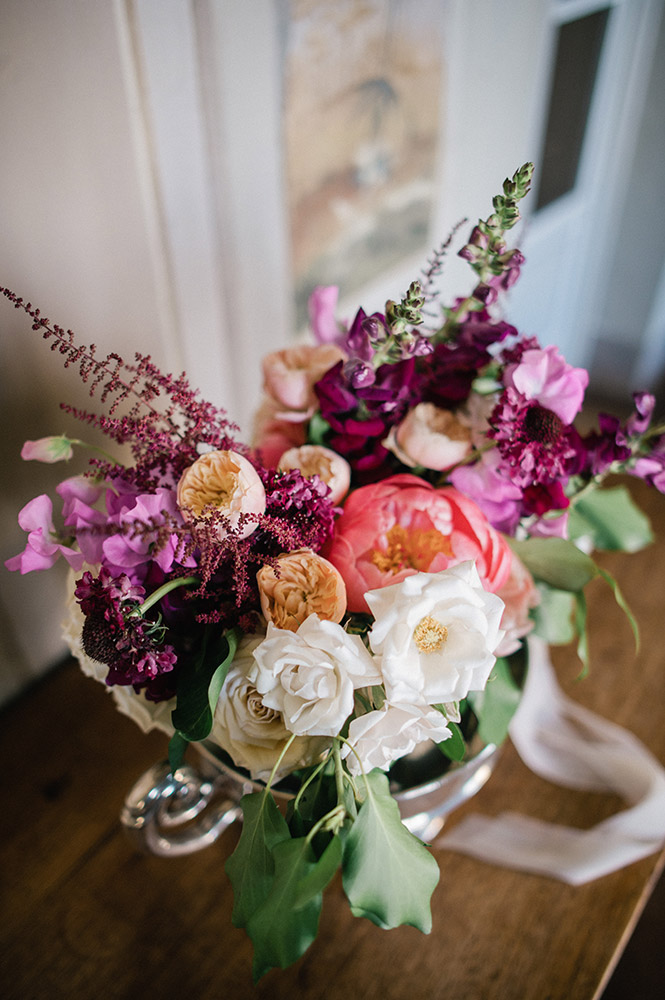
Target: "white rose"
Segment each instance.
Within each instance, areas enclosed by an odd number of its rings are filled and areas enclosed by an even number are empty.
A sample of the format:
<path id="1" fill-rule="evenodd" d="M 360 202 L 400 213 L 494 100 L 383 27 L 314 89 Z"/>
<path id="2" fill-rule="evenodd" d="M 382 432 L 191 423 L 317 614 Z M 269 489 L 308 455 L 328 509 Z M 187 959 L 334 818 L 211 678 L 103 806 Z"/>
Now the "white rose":
<path id="1" fill-rule="evenodd" d="M 269 623 L 266 638 L 254 652 L 255 666 L 251 678 L 265 705 L 281 713 L 288 730 L 299 735 L 337 735 L 354 707 L 354 688 L 380 683 L 381 677 L 373 658 L 357 635 L 348 635 L 341 626 L 312 614 L 301 624 L 296 632 L 279 629 Z"/>
<path id="2" fill-rule="evenodd" d="M 345 744 L 341 755 L 348 758 L 347 765 L 351 774 L 359 774 L 362 768 L 366 773 L 376 767 L 386 771 L 392 762 L 413 751 L 419 744 L 429 740 L 440 742 L 452 736 L 446 718 L 440 712 L 426 705 L 394 705 L 386 702 L 380 710 L 370 712 L 352 721 L 349 728 L 348 740 L 355 753 Z"/>
<path id="3" fill-rule="evenodd" d="M 500 598 L 484 590 L 474 563 L 468 561 L 435 574 L 419 573 L 405 578 L 401 583 L 368 592 L 365 597 L 376 622 L 368 636 L 371 649 L 380 658 L 384 684 L 388 701 L 397 704 L 424 702 L 434 704 L 457 701 L 465 697 L 470 690 L 483 690 L 495 661 L 494 651 L 503 636 L 500 624 L 504 606 Z"/>
<path id="4" fill-rule="evenodd" d="M 263 640 L 263 636 L 252 636 L 242 640 L 224 683 L 217 706 L 209 739 L 224 749 L 231 757 L 236 765 L 247 769 L 255 780 L 267 779 L 286 743 L 292 735 L 285 725 L 280 712 L 266 705 L 249 677 L 255 666 L 253 653 Z M 311 764 L 328 746 L 328 739 L 297 737 L 288 748 L 276 775 L 277 779 L 297 768 Z"/>

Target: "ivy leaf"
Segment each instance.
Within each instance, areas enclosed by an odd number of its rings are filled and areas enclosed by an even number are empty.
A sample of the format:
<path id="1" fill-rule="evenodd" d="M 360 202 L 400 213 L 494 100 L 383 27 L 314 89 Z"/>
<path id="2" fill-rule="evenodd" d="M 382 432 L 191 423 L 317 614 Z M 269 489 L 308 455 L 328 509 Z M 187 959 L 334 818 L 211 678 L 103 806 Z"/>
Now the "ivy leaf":
<path id="1" fill-rule="evenodd" d="M 235 628 L 222 635 L 216 635 L 210 627 L 205 632 L 199 652 L 191 665 L 182 673 L 178 683 L 176 707 L 172 714 L 173 725 L 182 738 L 188 741 L 197 741 L 205 739 L 211 731 L 214 712 L 221 689 L 237 649 L 239 634 Z"/>
<path id="2" fill-rule="evenodd" d="M 240 803 L 244 818 L 241 834 L 235 850 L 226 863 L 225 869 L 234 890 L 234 905 L 232 921 L 235 926 L 244 927 L 269 895 L 273 883 L 275 868 L 272 850 L 277 844 L 290 839 L 289 829 L 271 794 L 267 790 L 243 796 Z"/>
<path id="3" fill-rule="evenodd" d="M 301 957 L 316 937 L 322 902 L 322 892 L 318 889 L 302 892 L 301 886 L 316 887 L 317 878 L 313 877 L 318 865 L 311 845 L 306 838 L 282 840 L 273 847 L 273 854 L 275 875 L 270 892 L 248 921 L 247 932 L 254 945 L 253 973 L 255 982 L 272 967 L 286 968 Z"/>
<path id="4" fill-rule="evenodd" d="M 536 538 L 519 541 L 514 539 L 508 539 L 510 546 L 530 571 L 534 577 L 555 589 L 577 593 L 598 574 L 598 568 L 592 559 L 577 548 L 573 542 L 558 538 Z"/>
<path id="5" fill-rule="evenodd" d="M 513 678 L 508 662 L 505 658 L 498 658 L 484 690 L 479 692 L 471 692 L 466 696 L 478 719 L 478 734 L 484 742 L 499 745 L 506 739 L 510 722 L 520 702 L 522 691 Z"/>
<path id="6" fill-rule="evenodd" d="M 342 861 L 342 843 L 339 836 L 334 835 L 313 868 L 309 872 L 298 884 L 295 906 L 300 907 L 320 893 L 322 893 L 334 876 Z"/>
<path id="7" fill-rule="evenodd" d="M 568 527 L 569 537 L 573 539 L 585 536 L 591 537 L 594 548 L 602 550 L 617 550 L 629 552 L 636 552 L 652 542 L 653 536 L 649 520 L 633 501 L 625 485 L 618 487 L 596 490 L 581 497 L 575 503 L 569 513 Z"/>
<path id="8" fill-rule="evenodd" d="M 406 923 L 428 934 L 431 929 L 430 898 L 439 878 L 439 866 L 423 844 L 406 829 L 401 820 L 398 805 L 390 794 L 387 775 L 375 769 L 366 777 L 367 794 L 359 809 L 358 816 L 345 839 L 343 865 L 343 884 L 353 915 L 366 917 L 382 928 L 391 928 Z"/>

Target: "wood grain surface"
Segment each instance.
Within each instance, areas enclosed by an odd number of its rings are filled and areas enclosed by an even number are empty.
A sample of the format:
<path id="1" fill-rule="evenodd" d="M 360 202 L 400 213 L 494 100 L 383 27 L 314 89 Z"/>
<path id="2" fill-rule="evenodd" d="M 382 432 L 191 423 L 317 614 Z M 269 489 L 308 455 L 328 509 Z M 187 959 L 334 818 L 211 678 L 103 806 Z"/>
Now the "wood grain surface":
<path id="1" fill-rule="evenodd" d="M 251 981 L 251 944 L 230 922 L 232 899 L 223 864 L 237 841 L 238 829 L 228 829 L 213 847 L 185 858 L 167 860 L 138 855 L 120 828 L 118 814 L 127 790 L 146 768 L 166 755 L 165 737 L 144 734 L 117 712 L 102 688 L 69 664 L 52 674 L 4 713 L 0 734 L 2 786 L 1 839 L 2 920 L 0 924 L 0 990 L 3 997 L 30 1000 L 133 998 L 251 998 L 344 1000 L 356 996 L 369 1000 L 560 1000 L 589 1000 L 599 997 L 660 872 L 664 858 L 657 854 L 590 884 L 573 888 L 543 877 L 506 871 L 443 850 L 435 851 L 442 875 L 433 898 L 434 929 L 428 937 L 409 927 L 386 932 L 350 914 L 338 878 L 326 892 L 318 940 L 292 969 L 270 972 L 255 988 Z M 657 543 L 637 555 L 603 554 L 598 561 L 617 576 L 642 629 L 642 649 L 636 657 L 629 625 L 601 580 L 589 588 L 591 676 L 579 682 L 579 664 L 572 649 L 555 649 L 553 656 L 562 689 L 588 707 L 634 731 L 661 761 L 665 761 L 665 650 L 665 498 L 637 483 L 630 486 L 658 529 Z M 509 744 L 489 784 L 448 822 L 472 810 L 492 815 L 508 807 L 547 820 L 586 827 L 615 811 L 619 803 L 609 797 L 563 790 L 532 775 Z"/>

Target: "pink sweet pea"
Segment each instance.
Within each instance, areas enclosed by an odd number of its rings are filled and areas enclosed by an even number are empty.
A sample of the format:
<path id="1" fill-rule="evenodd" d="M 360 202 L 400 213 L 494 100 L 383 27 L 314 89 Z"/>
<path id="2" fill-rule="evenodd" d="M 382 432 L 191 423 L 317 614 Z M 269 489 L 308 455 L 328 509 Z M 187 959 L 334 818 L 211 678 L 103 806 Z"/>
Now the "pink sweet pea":
<path id="1" fill-rule="evenodd" d="M 459 466 L 450 474 L 450 480 L 454 487 L 472 500 L 478 505 L 495 529 L 512 535 L 520 519 L 522 494 L 522 490 L 501 472 L 501 457 L 497 449 L 492 449 L 484 454 L 476 464 Z"/>
<path id="2" fill-rule="evenodd" d="M 524 352 L 518 364 L 508 366 L 504 376 L 504 384 L 515 389 L 526 399 L 535 401 L 541 406 L 554 412 L 564 424 L 569 425 L 581 409 L 589 378 L 586 370 L 572 367 L 568 364 L 555 346 L 549 346 L 543 349 L 531 349 Z"/>
<path id="3" fill-rule="evenodd" d="M 51 464 L 63 460 L 68 461 L 73 455 L 72 442 L 65 435 L 44 437 L 35 441 L 26 441 L 21 451 L 21 459 L 26 460 L 33 460 Z"/>
<path id="4" fill-rule="evenodd" d="M 29 533 L 26 547 L 23 552 L 5 562 L 6 567 L 13 571 L 18 570 L 23 574 L 33 571 L 47 569 L 54 565 L 61 554 L 75 571 L 80 570 L 84 562 L 83 554 L 60 542 L 52 521 L 53 509 L 51 499 L 46 495 L 40 495 L 27 503 L 19 513 L 18 519 L 20 527 Z"/>

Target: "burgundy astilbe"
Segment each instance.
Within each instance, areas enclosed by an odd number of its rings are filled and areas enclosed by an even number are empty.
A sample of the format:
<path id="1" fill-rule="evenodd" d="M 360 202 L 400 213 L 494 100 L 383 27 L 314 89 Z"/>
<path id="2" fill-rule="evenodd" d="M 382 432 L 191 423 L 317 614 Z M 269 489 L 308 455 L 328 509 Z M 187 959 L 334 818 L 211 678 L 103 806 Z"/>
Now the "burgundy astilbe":
<path id="1" fill-rule="evenodd" d="M 177 376 L 162 373 L 149 356 L 136 353 L 134 363 L 127 363 L 115 352 L 99 359 L 94 344 L 87 346 L 76 344 L 73 332 L 50 322 L 39 310 L 6 288 L 0 288 L 2 294 L 31 317 L 34 330 L 41 330 L 44 339 L 51 341 L 51 349 L 63 356 L 65 369 L 76 365 L 82 382 L 88 386 L 89 394 L 105 406 L 106 412 L 103 416 L 63 404 L 64 410 L 85 423 L 97 427 L 119 444 L 130 443 L 136 466 L 123 474 L 142 489 L 154 488 L 162 480 L 176 482 L 182 471 L 196 459 L 200 442 L 214 448 L 246 452 L 246 448 L 235 440 L 236 426 L 228 420 L 224 411 L 201 399 L 196 391 L 192 390 L 184 374 Z M 117 465 L 94 460 L 101 475 L 117 474 Z"/>

